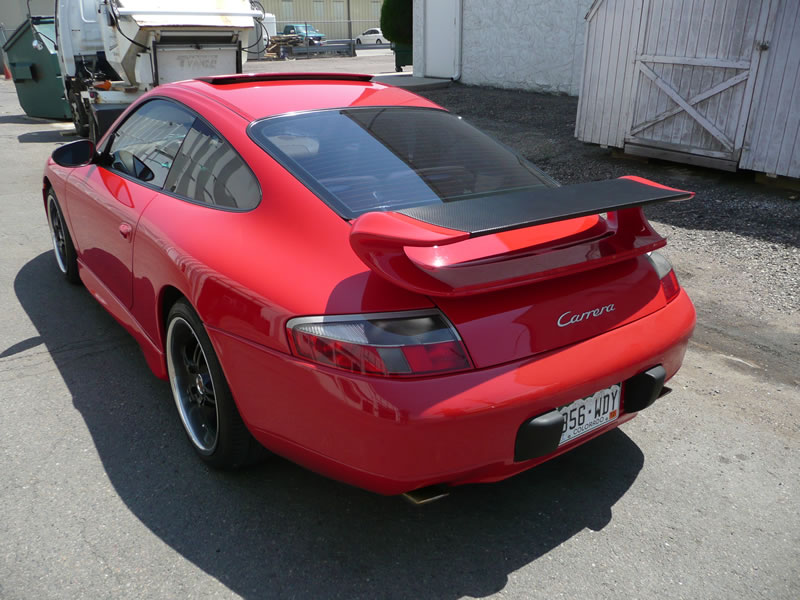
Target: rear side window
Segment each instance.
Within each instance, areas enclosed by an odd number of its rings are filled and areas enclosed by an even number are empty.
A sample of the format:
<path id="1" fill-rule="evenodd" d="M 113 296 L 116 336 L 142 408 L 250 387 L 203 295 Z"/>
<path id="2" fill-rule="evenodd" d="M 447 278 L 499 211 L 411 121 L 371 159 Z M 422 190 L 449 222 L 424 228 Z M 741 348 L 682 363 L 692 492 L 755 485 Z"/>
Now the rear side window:
<path id="1" fill-rule="evenodd" d="M 197 119 L 187 135 L 175 158 L 174 165 L 166 181 L 165 190 L 198 202 L 225 208 L 245 210 L 254 208 L 260 202 L 260 188 L 257 180 L 249 168 L 229 144 L 201 120 Z"/>
<path id="2" fill-rule="evenodd" d="M 555 183 L 520 156 L 455 116 L 442 110 L 400 107 L 366 107 L 320 111 L 267 118 L 250 124 L 249 133 L 253 140 L 345 218 L 353 218 L 366 212 L 394 210 L 444 202 L 522 192 L 530 188 Z"/>
<path id="3" fill-rule="evenodd" d="M 180 147 L 195 118 L 189 111 L 172 102 L 156 99 L 143 104 L 114 132 L 110 144 L 111 168 L 140 180 L 159 187 L 163 185 Z"/>

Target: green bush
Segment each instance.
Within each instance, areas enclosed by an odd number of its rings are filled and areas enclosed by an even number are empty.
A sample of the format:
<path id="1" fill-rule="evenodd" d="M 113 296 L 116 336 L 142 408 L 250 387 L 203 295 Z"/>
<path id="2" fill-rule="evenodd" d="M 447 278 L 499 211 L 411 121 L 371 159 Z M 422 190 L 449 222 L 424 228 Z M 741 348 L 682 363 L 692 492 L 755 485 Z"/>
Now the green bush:
<path id="1" fill-rule="evenodd" d="M 411 45 L 413 38 L 413 0 L 384 0 L 381 11 L 380 24 L 381 29 L 385 38 L 397 44 L 404 44 Z"/>

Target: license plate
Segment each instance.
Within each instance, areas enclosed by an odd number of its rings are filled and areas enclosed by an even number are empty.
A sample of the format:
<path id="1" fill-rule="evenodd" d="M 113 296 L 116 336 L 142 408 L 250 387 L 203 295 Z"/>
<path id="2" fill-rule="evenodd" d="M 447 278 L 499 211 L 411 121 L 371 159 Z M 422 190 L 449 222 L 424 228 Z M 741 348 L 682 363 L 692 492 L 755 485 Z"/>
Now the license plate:
<path id="1" fill-rule="evenodd" d="M 562 435 L 560 440 L 559 446 L 617 419 L 619 415 L 621 388 L 618 383 L 591 395 L 575 401 L 558 409 L 563 417 Z"/>

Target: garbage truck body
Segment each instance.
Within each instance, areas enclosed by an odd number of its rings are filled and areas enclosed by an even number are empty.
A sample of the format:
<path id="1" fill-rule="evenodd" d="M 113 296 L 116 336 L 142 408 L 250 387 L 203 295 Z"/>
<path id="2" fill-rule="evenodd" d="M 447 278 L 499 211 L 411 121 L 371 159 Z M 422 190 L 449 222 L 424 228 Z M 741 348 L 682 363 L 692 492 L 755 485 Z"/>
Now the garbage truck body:
<path id="1" fill-rule="evenodd" d="M 77 132 L 96 141 L 131 102 L 157 85 L 201 76 L 240 73 L 254 25 L 254 19 L 263 18 L 262 11 L 252 9 L 249 0 L 64 0 L 56 0 L 56 29 L 58 53 L 65 91 Z"/>

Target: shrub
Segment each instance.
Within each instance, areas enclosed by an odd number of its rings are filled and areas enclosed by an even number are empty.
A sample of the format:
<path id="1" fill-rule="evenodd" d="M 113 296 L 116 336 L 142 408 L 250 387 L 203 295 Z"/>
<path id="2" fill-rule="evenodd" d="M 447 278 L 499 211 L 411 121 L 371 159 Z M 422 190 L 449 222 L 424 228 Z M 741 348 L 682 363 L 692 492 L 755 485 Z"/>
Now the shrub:
<path id="1" fill-rule="evenodd" d="M 397 44 L 404 44 L 411 45 L 413 38 L 413 0 L 384 0 L 381 11 L 380 22 L 380 26 L 383 34 L 388 40 Z"/>

